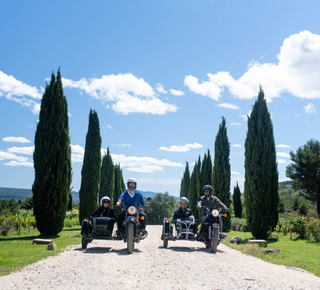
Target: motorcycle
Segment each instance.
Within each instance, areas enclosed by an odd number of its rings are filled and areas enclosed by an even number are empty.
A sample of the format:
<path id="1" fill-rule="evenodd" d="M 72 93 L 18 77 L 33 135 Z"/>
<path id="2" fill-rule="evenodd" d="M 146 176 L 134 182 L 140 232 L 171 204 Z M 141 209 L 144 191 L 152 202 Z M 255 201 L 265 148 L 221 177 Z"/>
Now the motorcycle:
<path id="1" fill-rule="evenodd" d="M 163 227 L 161 239 L 163 240 L 163 247 L 167 249 L 169 241 L 183 240 L 196 241 L 203 242 L 208 249 L 209 247 L 212 252 L 217 252 L 217 247 L 221 241 L 227 238 L 227 234 L 222 232 L 221 233 L 222 224 L 222 220 L 221 216 L 227 216 L 227 213 L 222 214 L 220 209 L 216 209 L 210 210 L 209 208 L 205 207 L 198 206 L 198 208 L 204 208 L 207 213 L 204 220 L 203 225 L 202 231 L 198 231 L 198 224 L 197 220 L 180 221 L 176 223 L 175 232 L 173 231 L 173 227 L 169 218 L 164 218 L 163 223 Z"/>
<path id="2" fill-rule="evenodd" d="M 91 243 L 94 239 L 117 240 L 123 240 L 127 245 L 127 251 L 129 254 L 133 253 L 135 243 L 141 242 L 139 241 L 144 239 L 148 236 L 148 232 L 140 227 L 140 221 L 145 219 L 145 215 L 140 215 L 140 211 L 141 211 L 145 208 L 141 206 L 139 209 L 133 205 L 126 210 L 125 215 L 125 223 L 123 227 L 121 232 L 119 231 L 113 236 L 113 230 L 116 219 L 107 217 L 99 217 L 85 218 L 82 222 L 81 228 L 82 242 L 82 248 L 86 249 L 89 243 Z"/>

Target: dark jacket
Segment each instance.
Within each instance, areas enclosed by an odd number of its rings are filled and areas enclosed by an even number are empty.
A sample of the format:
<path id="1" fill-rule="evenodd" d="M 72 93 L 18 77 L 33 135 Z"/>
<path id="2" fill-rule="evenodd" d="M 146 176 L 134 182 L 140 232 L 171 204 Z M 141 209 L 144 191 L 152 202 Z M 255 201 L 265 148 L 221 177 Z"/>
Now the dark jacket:
<path id="1" fill-rule="evenodd" d="M 210 196 L 209 200 L 205 197 L 207 196 L 203 196 L 201 199 L 201 206 L 205 206 L 209 208 L 210 210 L 215 209 L 221 208 L 222 209 L 227 211 L 228 209 L 220 200 L 220 199 L 214 196 Z M 201 209 L 201 215 L 207 214 L 205 209 Z"/>
<path id="2" fill-rule="evenodd" d="M 192 214 L 192 212 L 190 208 L 188 208 L 182 209 L 180 206 L 178 209 L 174 211 L 174 213 L 173 217 L 172 222 L 175 223 L 177 219 L 185 220 L 189 220 L 188 219 Z"/>
<path id="3" fill-rule="evenodd" d="M 108 217 L 116 219 L 116 215 L 115 214 L 114 209 L 113 209 L 109 207 L 110 208 L 105 208 L 102 206 L 100 206 L 97 210 L 90 214 L 92 215 L 89 216 L 96 217 Z"/>

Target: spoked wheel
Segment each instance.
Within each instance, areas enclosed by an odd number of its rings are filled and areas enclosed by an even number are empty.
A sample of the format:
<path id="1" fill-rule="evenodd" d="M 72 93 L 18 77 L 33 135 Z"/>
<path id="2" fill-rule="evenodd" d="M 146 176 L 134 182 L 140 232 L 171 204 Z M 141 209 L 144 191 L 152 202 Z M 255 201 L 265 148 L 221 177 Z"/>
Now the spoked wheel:
<path id="1" fill-rule="evenodd" d="M 130 254 L 132 254 L 134 249 L 134 224 L 132 223 L 128 223 L 127 228 L 127 252 Z"/>
<path id="2" fill-rule="evenodd" d="M 83 236 L 82 238 L 82 248 L 85 249 L 87 248 L 88 242 Z"/>
<path id="3" fill-rule="evenodd" d="M 168 246 L 168 240 L 165 238 L 164 237 L 163 244 L 164 248 L 167 248 Z"/>
<path id="4" fill-rule="evenodd" d="M 213 229 L 213 234 L 211 238 L 210 244 L 210 248 L 212 252 L 216 252 L 217 251 L 218 241 L 218 229 L 216 228 Z"/>

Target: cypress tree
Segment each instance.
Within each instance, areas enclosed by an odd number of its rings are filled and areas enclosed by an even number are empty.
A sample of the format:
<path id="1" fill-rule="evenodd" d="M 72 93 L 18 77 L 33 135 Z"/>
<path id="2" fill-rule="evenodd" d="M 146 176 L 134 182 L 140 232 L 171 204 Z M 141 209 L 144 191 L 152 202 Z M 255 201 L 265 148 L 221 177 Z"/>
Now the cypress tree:
<path id="1" fill-rule="evenodd" d="M 237 182 L 236 186 L 234 187 L 233 196 L 233 201 L 234 211 L 235 217 L 240 218 L 242 218 L 242 207 L 241 196 L 241 192 Z"/>
<path id="2" fill-rule="evenodd" d="M 101 168 L 100 175 L 101 181 L 100 183 L 99 200 L 104 196 L 109 196 L 112 202 L 111 206 L 112 204 L 113 206 L 114 198 L 115 178 L 114 167 L 111 155 L 108 146 L 107 150 L 107 154 L 104 155 Z"/>
<path id="3" fill-rule="evenodd" d="M 226 121 L 224 117 L 222 117 L 222 121 L 219 128 L 215 141 L 215 148 L 214 163 L 213 172 L 214 170 L 213 188 L 214 194 L 227 206 L 230 199 L 230 180 L 231 176 L 230 163 L 230 145 L 227 134 Z M 226 231 L 230 230 L 231 226 L 231 218 L 229 214 L 226 218 L 223 218 L 223 230 Z"/>
<path id="4" fill-rule="evenodd" d="M 101 154 L 101 139 L 100 132 L 99 119 L 96 111 L 90 110 L 89 118 L 88 131 L 86 136 L 86 140 L 84 158 L 81 174 L 81 184 L 79 192 L 79 219 L 81 224 L 84 217 L 88 217 L 97 207 L 98 203 L 98 196 L 100 176 Z"/>
<path id="5" fill-rule="evenodd" d="M 278 182 L 278 172 L 277 168 L 275 144 L 273 132 L 273 126 L 264 96 L 264 93 L 260 86 L 258 98 L 255 103 L 250 117 L 248 117 L 248 129 L 245 144 L 245 183 L 244 192 L 247 223 L 254 237 L 265 239 L 268 237 L 268 232 L 272 230 L 278 223 L 279 207 Z"/>
<path id="6" fill-rule="evenodd" d="M 185 196 L 186 198 L 188 195 L 188 190 L 190 182 L 190 174 L 188 162 L 186 162 L 186 165 L 183 177 L 181 181 L 180 196 L 181 197 Z"/>
<path id="7" fill-rule="evenodd" d="M 190 182 L 188 190 L 189 207 L 192 211 L 196 219 L 200 218 L 199 217 L 199 212 L 196 207 L 197 205 L 197 200 L 199 188 L 199 178 L 200 174 L 199 169 L 198 162 L 196 162 L 192 173 L 191 175 Z"/>
<path id="8" fill-rule="evenodd" d="M 42 235 L 56 235 L 63 229 L 65 216 L 68 204 L 68 197 L 70 193 L 70 188 L 72 176 L 71 173 L 71 154 L 68 119 L 68 107 L 66 98 L 64 94 L 60 71 L 60 68 L 57 73 L 57 79 L 52 72 L 50 84 L 47 84 L 41 103 L 41 108 L 35 136 L 35 148 L 33 156 L 35 173 L 35 179 L 32 188 L 33 193 L 34 213 L 36 220 L 36 226 Z"/>
<path id="9" fill-rule="evenodd" d="M 116 164 L 114 167 L 115 180 L 114 184 L 114 194 L 113 201 L 114 199 L 114 204 L 116 203 L 118 199 L 121 194 L 125 189 L 125 185 L 123 180 L 122 171 L 120 167 L 120 164 Z"/>
<path id="10" fill-rule="evenodd" d="M 201 176 L 202 180 L 201 184 L 202 188 L 204 185 L 212 185 L 212 163 L 210 151 L 208 148 L 207 154 L 204 155 L 204 158 L 202 163 Z"/>

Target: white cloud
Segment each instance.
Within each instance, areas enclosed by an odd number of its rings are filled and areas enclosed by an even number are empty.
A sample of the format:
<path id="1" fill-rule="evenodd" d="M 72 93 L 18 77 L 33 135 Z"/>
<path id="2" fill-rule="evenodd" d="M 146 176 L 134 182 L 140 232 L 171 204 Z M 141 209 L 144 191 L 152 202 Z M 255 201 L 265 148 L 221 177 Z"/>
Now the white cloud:
<path id="1" fill-rule="evenodd" d="M 242 124 L 237 122 L 233 122 L 229 124 L 232 126 L 241 126 Z"/>
<path id="2" fill-rule="evenodd" d="M 11 137 L 4 137 L 2 140 L 6 142 L 24 143 L 31 143 L 31 141 L 23 137 L 15 137 L 9 136 Z"/>
<path id="3" fill-rule="evenodd" d="M 204 148 L 203 147 L 201 144 L 197 143 L 189 144 L 188 142 L 188 144 L 181 146 L 177 145 L 173 145 L 168 148 L 163 146 L 159 148 L 160 151 L 177 152 L 186 152 L 191 150 L 192 149 Z"/>
<path id="4" fill-rule="evenodd" d="M 237 110 L 239 109 L 239 107 L 233 104 L 226 103 L 222 103 L 217 106 L 219 107 L 230 109 Z"/>
<path id="5" fill-rule="evenodd" d="M 10 152 L 0 151 L 0 160 L 15 160 L 21 162 L 29 161 L 28 160 L 28 158 L 20 156 L 18 156 L 15 154 Z"/>
<path id="6" fill-rule="evenodd" d="M 28 147 L 11 147 L 7 149 L 8 151 L 8 152 L 12 153 L 16 153 L 28 155 L 33 155 L 34 150 L 34 146 L 30 146 Z"/>
<path id="7" fill-rule="evenodd" d="M 69 79 L 63 79 L 63 84 L 65 88 L 74 88 L 82 90 L 82 91 L 106 104 L 106 103 L 110 102 L 112 103 L 111 108 L 117 113 L 126 115 L 130 113 L 142 113 L 159 114 L 157 115 L 165 114 L 169 112 L 175 112 L 178 108 L 174 105 L 165 103 L 156 97 L 156 94 L 150 85 L 141 78 L 138 78 L 130 73 L 129 74 L 107 75 L 102 76 L 102 78 L 88 79 L 83 78 L 78 81 L 73 81 Z"/>
<path id="8" fill-rule="evenodd" d="M 267 101 L 280 96 L 282 92 L 286 91 L 299 98 L 313 99 L 320 98 L 320 72 L 319 68 L 320 64 L 320 35 L 312 33 L 308 31 L 301 31 L 300 33 L 291 35 L 283 41 L 279 54 L 277 55 L 278 63 L 261 63 L 258 61 L 250 62 L 248 69 L 237 81 L 227 72 L 218 72 L 215 74 L 207 74 L 209 81 L 204 81 L 200 84 L 197 78 L 191 75 L 186 76 L 184 82 L 190 91 L 216 100 L 220 99 L 223 89 L 226 88 L 235 96 L 241 99 L 251 99 L 257 97 L 260 83 L 264 90 Z"/>
<path id="9" fill-rule="evenodd" d="M 288 153 L 284 152 L 277 152 L 276 155 L 277 156 L 285 158 L 290 158 L 290 155 Z"/>
<path id="10" fill-rule="evenodd" d="M 308 114 L 312 114 L 317 112 L 315 107 L 314 104 L 310 103 L 309 104 L 303 107 L 306 113 Z"/>
<path id="11" fill-rule="evenodd" d="M 83 162 L 84 154 L 84 147 L 83 147 L 79 145 L 71 145 L 71 161 L 74 162 Z"/>
<path id="12" fill-rule="evenodd" d="M 20 166 L 29 167 L 33 167 L 33 163 L 32 162 L 22 161 L 11 161 L 7 163 L 3 163 L 8 166 Z"/>
<path id="13" fill-rule="evenodd" d="M 111 146 L 118 147 L 132 147 L 132 145 L 130 144 L 123 143 L 121 144 L 114 144 Z"/>
<path id="14" fill-rule="evenodd" d="M 33 99 L 41 99 L 42 96 L 38 89 L 35 87 L 30 86 L 16 79 L 12 76 L 10 76 L 0 71 L 0 97 L 3 96 L 7 99 L 18 103 L 22 105 L 31 109 L 34 114 L 38 114 L 40 110 L 40 104 Z"/>
<path id="15" fill-rule="evenodd" d="M 167 94 L 167 92 L 164 88 L 164 86 L 158 83 L 157 85 L 156 83 L 156 91 L 159 93 L 163 94 Z"/>
<path id="16" fill-rule="evenodd" d="M 290 148 L 290 146 L 285 144 L 279 144 L 275 147 L 278 148 Z"/>
<path id="17" fill-rule="evenodd" d="M 181 96 L 185 94 L 184 92 L 180 90 L 171 89 L 169 90 L 172 95 L 177 96 Z"/>
<path id="18" fill-rule="evenodd" d="M 285 164 L 288 162 L 284 159 L 277 159 L 277 163 L 280 164 Z"/>
<path id="19" fill-rule="evenodd" d="M 240 173 L 235 171 L 231 171 L 231 175 L 240 175 Z"/>
<path id="20" fill-rule="evenodd" d="M 232 147 L 236 147 L 241 148 L 243 146 L 240 144 L 233 144 Z"/>

